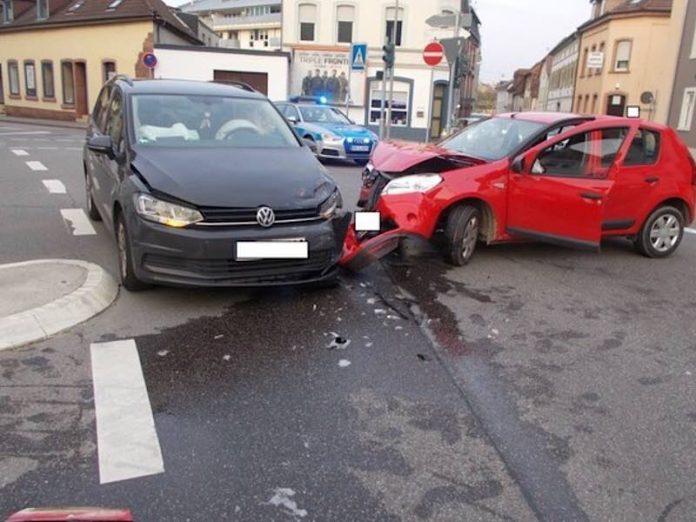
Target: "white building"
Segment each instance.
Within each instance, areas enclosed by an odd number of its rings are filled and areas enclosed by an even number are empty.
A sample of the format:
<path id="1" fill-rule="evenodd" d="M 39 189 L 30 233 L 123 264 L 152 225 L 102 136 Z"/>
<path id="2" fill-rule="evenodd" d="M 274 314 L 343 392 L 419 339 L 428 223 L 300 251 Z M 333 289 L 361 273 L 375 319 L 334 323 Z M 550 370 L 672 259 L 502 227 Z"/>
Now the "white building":
<path id="1" fill-rule="evenodd" d="M 395 0 L 298 0 L 284 5 L 282 30 L 283 49 L 292 53 L 291 92 L 295 94 L 305 94 L 312 75 L 319 73 L 326 78 L 349 76 L 349 51 L 351 42 L 368 43 L 367 69 L 363 72 L 352 72 L 349 92 L 351 100 L 349 115 L 355 121 L 377 130 L 379 126 L 382 89 L 382 82 L 376 78 L 383 67 L 382 48 L 393 28 L 396 4 Z M 429 126 L 432 136 L 438 136 L 445 123 L 449 73 L 446 61 L 434 69 L 425 64 L 422 56 L 425 45 L 437 38 L 453 36 L 453 30 L 431 29 L 424 21 L 432 15 L 455 12 L 469 4 L 464 0 L 400 0 L 399 6 L 396 41 L 397 46 L 394 89 L 392 104 L 392 137 L 419 140 L 425 140 Z M 337 93 L 344 94 L 345 88 L 328 94 L 338 106 L 345 103 Z M 470 62 L 469 67 L 474 71 L 478 64 Z M 474 37 L 478 41 L 478 29 L 476 28 Z"/>
<path id="2" fill-rule="evenodd" d="M 222 47 L 241 49 L 268 50 L 276 50 L 280 48 L 281 40 L 282 0 L 194 0 L 180 7 L 184 12 L 198 15 L 209 26 L 216 32 L 220 39 L 218 45 Z"/>
<path id="3" fill-rule="evenodd" d="M 495 110 L 496 114 L 507 113 L 512 111 L 513 107 L 513 92 L 512 94 L 513 85 L 513 81 L 501 81 L 495 86 L 496 94 L 496 106 Z"/>
<path id="4" fill-rule="evenodd" d="M 579 57 L 579 39 L 576 32 L 563 40 L 551 51 L 550 55 L 552 58 L 551 70 L 549 78 L 548 96 L 546 104 L 546 110 L 556 112 L 572 112 L 574 96 L 576 74 Z"/>

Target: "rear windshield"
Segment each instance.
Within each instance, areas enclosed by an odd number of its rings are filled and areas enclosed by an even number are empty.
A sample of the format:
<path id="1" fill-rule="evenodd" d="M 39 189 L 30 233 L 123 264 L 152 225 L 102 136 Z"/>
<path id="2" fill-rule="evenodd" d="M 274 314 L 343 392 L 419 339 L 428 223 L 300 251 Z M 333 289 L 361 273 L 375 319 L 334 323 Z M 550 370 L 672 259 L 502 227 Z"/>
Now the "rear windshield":
<path id="1" fill-rule="evenodd" d="M 136 145 L 146 147 L 185 147 L 189 148 L 206 147 L 233 148 L 279 148 L 300 147 L 299 143 L 293 132 L 269 101 L 234 97 L 179 95 L 143 95 L 133 95 L 131 108 Z"/>
<path id="2" fill-rule="evenodd" d="M 510 118 L 493 118 L 475 124 L 467 128 L 458 134 L 440 144 L 440 146 L 457 153 L 491 161 L 502 159 L 507 156 L 546 126 L 540 123 Z"/>

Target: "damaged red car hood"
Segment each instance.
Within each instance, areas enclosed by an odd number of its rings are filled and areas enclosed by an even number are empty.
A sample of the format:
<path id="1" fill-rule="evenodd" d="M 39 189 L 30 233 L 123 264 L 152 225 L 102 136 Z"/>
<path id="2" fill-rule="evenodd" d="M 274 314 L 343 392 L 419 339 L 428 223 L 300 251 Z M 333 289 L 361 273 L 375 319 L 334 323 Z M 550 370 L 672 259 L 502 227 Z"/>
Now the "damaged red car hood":
<path id="1" fill-rule="evenodd" d="M 388 142 L 380 142 L 374 151 L 371 161 L 373 165 L 377 170 L 388 173 L 399 173 L 410 174 L 414 167 L 429 163 L 429 160 L 444 159 L 460 160 L 475 165 L 485 163 L 485 161 L 473 157 L 465 156 L 433 144 L 414 143 L 408 142 L 392 141 Z"/>

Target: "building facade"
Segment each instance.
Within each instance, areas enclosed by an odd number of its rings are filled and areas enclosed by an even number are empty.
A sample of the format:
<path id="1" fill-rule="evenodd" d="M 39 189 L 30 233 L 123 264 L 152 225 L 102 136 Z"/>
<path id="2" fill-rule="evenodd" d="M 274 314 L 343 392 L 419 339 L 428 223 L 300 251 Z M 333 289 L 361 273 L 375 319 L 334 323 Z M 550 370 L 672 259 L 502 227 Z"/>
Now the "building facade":
<path id="1" fill-rule="evenodd" d="M 326 89 L 329 102 L 346 107 L 346 96 L 350 99 L 349 114 L 352 120 L 378 130 L 381 114 L 383 86 L 377 75 L 383 70 L 382 47 L 396 30 L 396 59 L 393 97 L 385 101 L 392 106 L 392 137 L 425 141 L 429 130 L 431 138 L 439 137 L 446 124 L 449 69 L 446 61 L 434 68 L 426 66 L 422 56 L 425 45 L 435 39 L 452 36 L 454 30 L 429 27 L 424 21 L 432 15 L 453 13 L 462 9 L 469 10 L 466 0 L 400 0 L 397 13 L 395 0 L 301 0 L 285 6 L 283 13 L 283 49 L 292 54 L 291 90 L 292 94 L 312 94 L 312 77 L 316 84 L 339 85 L 339 89 Z M 465 62 L 459 95 L 455 97 L 463 114 L 473 106 L 477 88 L 480 41 L 477 27 L 471 34 L 462 52 Z M 349 71 L 349 50 L 352 42 L 366 43 L 368 47 L 364 71 Z"/>
<path id="2" fill-rule="evenodd" d="M 683 10 L 684 25 L 680 42 L 680 47 L 668 120 L 668 124 L 676 130 L 682 139 L 696 157 L 696 121 L 694 121 L 694 114 L 696 106 L 696 0 L 691 0 L 685 5 L 674 6 L 676 17 L 678 14 L 677 9 Z"/>
<path id="3" fill-rule="evenodd" d="M 183 12 L 194 14 L 200 17 L 204 23 L 213 29 L 220 39 L 217 45 L 228 48 L 262 50 L 278 50 L 281 46 L 282 22 L 282 0 L 195 0 L 180 7 Z M 285 2 L 291 8 L 295 2 Z"/>
<path id="4" fill-rule="evenodd" d="M 545 111 L 560 112 L 572 112 L 574 105 L 574 94 L 579 53 L 579 40 L 576 32 L 563 40 L 550 52 L 551 60 L 548 90 L 545 106 Z"/>
<path id="5" fill-rule="evenodd" d="M 143 65 L 143 56 L 152 51 L 156 42 L 196 45 L 201 43 L 191 29 L 160 0 L 3 0 L 0 27 L 0 106 L 8 115 L 70 120 L 82 119 L 89 113 L 104 82 L 118 72 L 137 77 L 148 77 L 152 72 Z"/>
<path id="6" fill-rule="evenodd" d="M 496 94 L 496 104 L 495 111 L 497 114 L 511 112 L 513 109 L 513 93 L 512 95 L 513 82 L 509 81 L 501 81 L 495 86 Z"/>
<path id="7" fill-rule="evenodd" d="M 605 1 L 593 0 L 594 7 L 593 18 L 579 28 L 580 40 L 580 59 L 576 81 L 574 111 L 580 113 L 603 114 L 624 116 L 628 106 L 640 106 L 641 117 L 662 123 L 666 122 L 679 42 L 674 34 L 681 34 L 682 17 L 672 15 L 672 0 L 643 0 Z"/>

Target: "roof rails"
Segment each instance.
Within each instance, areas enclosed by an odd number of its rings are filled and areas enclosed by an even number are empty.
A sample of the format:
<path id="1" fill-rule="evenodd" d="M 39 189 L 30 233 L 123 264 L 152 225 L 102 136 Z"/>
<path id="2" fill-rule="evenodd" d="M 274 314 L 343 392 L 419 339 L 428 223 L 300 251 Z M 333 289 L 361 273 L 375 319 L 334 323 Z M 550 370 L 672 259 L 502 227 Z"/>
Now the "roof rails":
<path id="1" fill-rule="evenodd" d="M 114 81 L 121 80 L 126 82 L 129 86 L 133 86 L 133 79 L 129 76 L 125 74 L 117 74 L 112 77 L 109 81 Z"/>
<path id="2" fill-rule="evenodd" d="M 259 92 L 247 83 L 241 81 L 233 80 L 213 80 L 212 83 L 218 83 L 232 86 L 240 88 L 246 91 L 256 93 Z"/>

